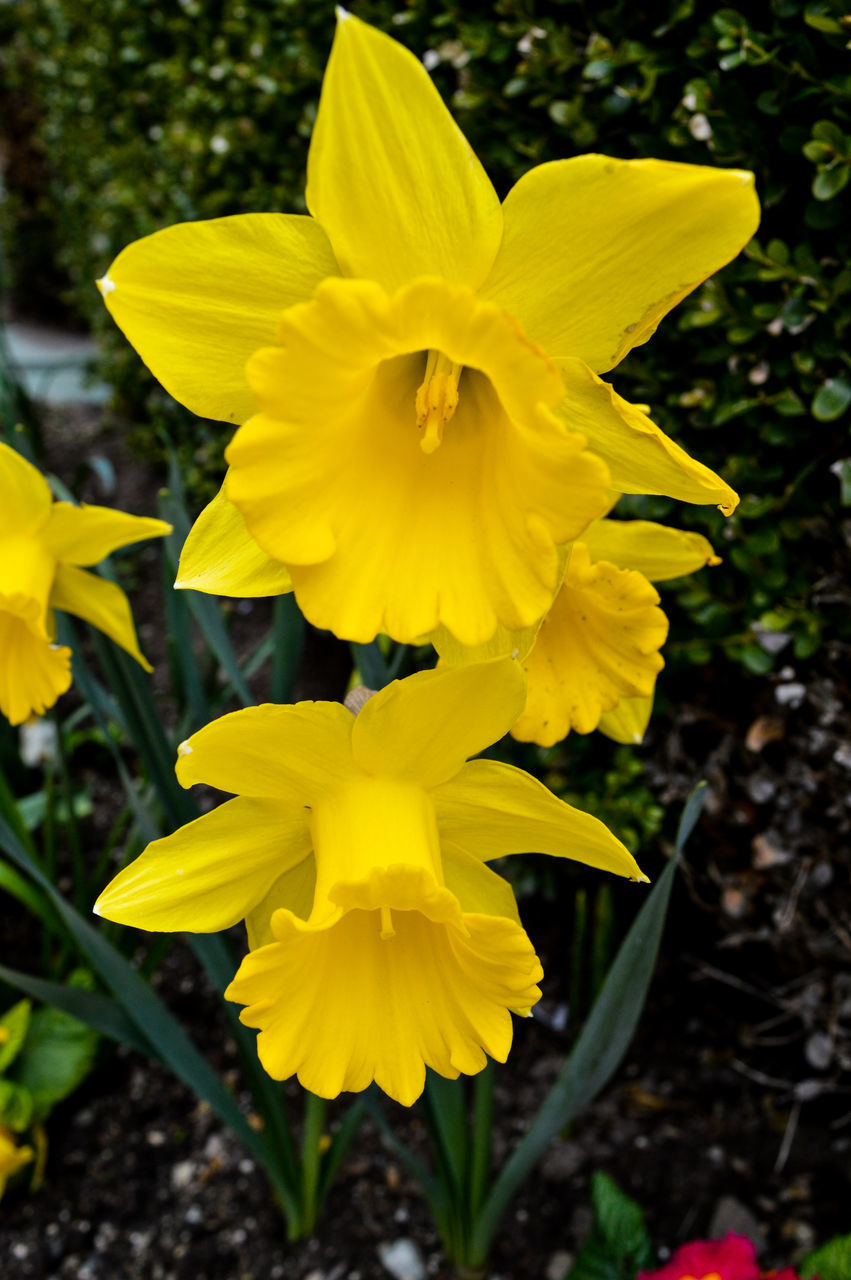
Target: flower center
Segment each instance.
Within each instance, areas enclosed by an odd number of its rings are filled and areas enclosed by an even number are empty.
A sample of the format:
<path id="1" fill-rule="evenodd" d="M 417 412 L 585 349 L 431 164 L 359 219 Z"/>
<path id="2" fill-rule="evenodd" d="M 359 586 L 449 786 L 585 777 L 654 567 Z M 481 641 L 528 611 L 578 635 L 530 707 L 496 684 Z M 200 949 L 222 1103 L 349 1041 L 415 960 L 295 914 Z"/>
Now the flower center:
<path id="1" fill-rule="evenodd" d="M 420 445 L 424 453 L 431 454 L 440 446 L 445 425 L 452 417 L 458 404 L 458 385 L 463 369 L 462 365 L 451 361 L 446 355 L 437 350 L 429 350 L 427 358 L 424 379 L 416 394 L 415 403 L 417 427 L 423 432 Z"/>

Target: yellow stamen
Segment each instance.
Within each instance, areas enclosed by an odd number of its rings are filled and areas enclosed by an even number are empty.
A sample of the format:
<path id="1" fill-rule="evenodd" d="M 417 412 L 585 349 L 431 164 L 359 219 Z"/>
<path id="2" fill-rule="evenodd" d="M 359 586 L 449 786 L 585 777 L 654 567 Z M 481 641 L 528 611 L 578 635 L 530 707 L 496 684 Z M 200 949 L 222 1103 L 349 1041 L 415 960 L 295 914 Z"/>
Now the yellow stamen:
<path id="1" fill-rule="evenodd" d="M 420 444 L 423 451 L 427 454 L 434 452 L 441 444 L 444 426 L 452 418 L 458 403 L 458 386 L 463 366 L 453 362 L 440 351 L 430 350 L 428 354 L 424 379 L 417 392 L 415 403 L 418 427 L 424 432 Z"/>
<path id="2" fill-rule="evenodd" d="M 387 907 L 383 905 L 380 909 L 381 926 L 380 933 L 380 939 L 385 940 L 395 937 L 395 930 L 392 923 L 391 910 Z"/>

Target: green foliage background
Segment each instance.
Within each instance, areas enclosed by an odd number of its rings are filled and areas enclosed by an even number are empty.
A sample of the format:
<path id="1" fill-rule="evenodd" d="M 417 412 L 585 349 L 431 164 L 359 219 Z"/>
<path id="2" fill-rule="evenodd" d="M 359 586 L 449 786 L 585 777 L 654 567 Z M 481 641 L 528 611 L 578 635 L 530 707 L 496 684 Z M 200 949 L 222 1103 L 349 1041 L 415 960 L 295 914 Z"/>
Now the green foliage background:
<path id="1" fill-rule="evenodd" d="M 851 123 L 850 21 L 831 0 L 778 0 L 762 6 L 756 28 L 737 11 L 691 0 L 646 6 L 625 0 L 591 10 L 577 0 L 506 0 L 480 7 L 439 0 L 356 0 L 352 9 L 428 57 L 437 84 L 502 193 L 532 164 L 588 151 L 754 169 L 764 207 L 762 230 L 743 256 L 686 301 L 614 375 L 621 393 L 650 405 L 660 424 L 741 491 L 740 512 L 726 524 L 713 509 L 686 509 L 666 500 L 630 500 L 622 510 L 700 528 L 712 537 L 726 562 L 665 594 L 690 616 L 687 637 L 668 646 L 669 661 L 705 662 L 717 644 L 754 672 L 815 652 L 825 635 L 847 627 L 847 550 L 837 534 L 843 506 L 851 502 L 851 447 L 847 442 L 851 381 L 848 356 Z M 11 288 L 21 307 L 57 294 L 105 339 L 103 370 L 141 447 L 159 457 L 166 430 L 178 444 L 191 489 L 199 500 L 217 485 L 226 437 L 220 424 L 201 424 L 169 403 L 108 319 L 92 283 L 127 242 L 178 220 L 262 210 L 302 211 L 307 146 L 333 27 L 333 5 L 309 0 L 185 0 L 164 6 L 153 0 L 7 0 L 0 8 L 1 119 L 7 121 L 7 196 L 0 209 Z M 768 630 L 792 637 L 775 655 L 759 640 Z"/>

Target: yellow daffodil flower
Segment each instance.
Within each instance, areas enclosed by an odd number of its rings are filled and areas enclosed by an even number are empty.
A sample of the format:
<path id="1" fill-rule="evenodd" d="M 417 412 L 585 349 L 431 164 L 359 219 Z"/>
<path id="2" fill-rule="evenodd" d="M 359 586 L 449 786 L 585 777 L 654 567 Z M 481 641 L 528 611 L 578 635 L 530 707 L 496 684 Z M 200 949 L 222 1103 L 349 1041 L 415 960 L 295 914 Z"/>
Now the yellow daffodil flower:
<path id="1" fill-rule="evenodd" d="M 601 519 L 592 523 L 570 550 L 552 607 L 540 624 L 518 633 L 500 631 L 486 647 L 471 650 L 457 644 L 445 630 L 431 636 L 443 662 L 456 666 L 500 653 L 516 653 L 523 663 L 528 678 L 526 706 L 510 732 L 516 739 L 550 747 L 573 730 L 585 735 L 598 728 L 620 742 L 640 742 L 649 717 L 656 678 L 664 664 L 660 651 L 667 636 L 668 623 L 652 583 L 678 577 L 721 562 L 703 536 L 650 522 Z"/>
<path id="2" fill-rule="evenodd" d="M 236 795 L 214 811 L 150 846 L 108 886 L 94 909 L 111 920 L 155 930 L 218 931 L 246 918 L 250 950 L 225 996 L 246 1006 L 241 1020 L 260 1029 L 258 1052 L 269 1075 L 282 1080 L 296 1074 L 305 1087 L 322 1096 L 363 1089 L 373 1081 L 406 1106 L 421 1094 L 426 1065 L 448 1078 L 481 1070 L 488 1054 L 504 1062 L 512 1040 L 511 1010 L 525 1013 L 539 998 L 540 963 L 520 923 L 512 888 L 485 864 L 491 859 L 529 850 L 570 858 L 634 879 L 645 879 L 627 850 L 598 820 L 561 802 L 531 776 L 504 763 L 467 759 L 507 733 L 524 706 L 524 677 L 517 663 L 503 659 L 466 668 L 422 672 L 372 695 L 356 717 L 341 704 L 323 702 L 251 708 L 225 716 L 195 734 L 180 748 L 176 774 L 184 787 L 200 781 Z"/>
<path id="3" fill-rule="evenodd" d="M 230 466 L 222 495 L 203 513 L 183 554 L 177 585 L 230 594 L 270 594 L 294 587 L 300 608 L 312 623 L 361 642 L 382 631 L 405 642 L 443 625 L 464 645 L 485 643 L 499 627 L 524 628 L 544 615 L 559 584 L 559 551 L 606 507 L 606 490 L 662 494 L 733 510 L 737 497 L 724 482 L 663 435 L 643 412 L 621 399 L 599 376 L 648 339 L 666 312 L 741 249 L 757 226 L 752 174 L 650 160 L 622 161 L 595 154 L 542 165 L 522 177 L 502 203 L 422 66 L 409 50 L 340 10 L 340 19 L 325 77 L 308 159 L 307 204 L 312 217 L 253 213 L 170 227 L 125 248 L 98 284 L 114 318 L 166 389 L 195 413 L 241 425 L 226 453 Z"/>
<path id="4" fill-rule="evenodd" d="M 16 1172 L 34 1159 L 34 1150 L 29 1146 L 18 1145 L 14 1136 L 6 1127 L 0 1124 L 0 1199 L 3 1195 L 8 1181 Z"/>
<path id="5" fill-rule="evenodd" d="M 84 569 L 95 564 L 117 548 L 170 532 L 170 526 L 159 520 L 139 517 L 97 506 L 75 506 L 66 502 L 54 502 L 48 486 L 40 472 L 9 446 L 0 442 L 0 711 L 14 725 L 50 707 L 71 686 L 70 649 L 54 644 L 53 610 L 60 609 L 78 616 L 104 632 L 146 668 L 151 669 L 139 649 L 128 600 L 120 587 Z"/>

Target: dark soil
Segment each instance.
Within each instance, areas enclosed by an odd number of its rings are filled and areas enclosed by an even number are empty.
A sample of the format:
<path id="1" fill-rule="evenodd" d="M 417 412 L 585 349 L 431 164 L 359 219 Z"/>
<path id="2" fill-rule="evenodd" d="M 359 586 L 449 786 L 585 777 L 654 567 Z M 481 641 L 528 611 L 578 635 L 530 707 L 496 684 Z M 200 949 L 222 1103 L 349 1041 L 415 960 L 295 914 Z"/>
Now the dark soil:
<path id="1" fill-rule="evenodd" d="M 638 1035 L 617 1078 L 559 1140 L 505 1218 L 490 1275 L 559 1280 L 588 1228 L 589 1174 L 601 1168 L 643 1204 L 654 1239 L 663 1250 L 696 1236 L 740 1229 L 758 1241 L 765 1265 L 786 1266 L 833 1234 L 851 1231 L 851 964 L 849 653 L 828 643 L 814 660 L 757 680 L 729 666 L 669 678 L 667 693 L 677 713 L 655 723 L 643 752 L 648 783 L 674 819 L 698 779 L 710 783 L 705 813 L 688 847 L 672 905 L 660 964 Z M 378 1246 L 403 1238 L 413 1241 L 431 1277 L 450 1275 L 419 1191 L 369 1121 L 353 1146 L 332 1192 L 316 1239 L 289 1245 L 263 1175 L 220 1123 L 163 1069 L 122 1050 L 105 1051 L 97 1072 L 52 1117 L 47 1182 L 37 1194 L 11 1191 L 0 1209 L 1 1280 L 198 1280 L 364 1280 L 385 1275 Z M 565 978 L 554 958 L 564 953 L 564 904 L 532 902 L 523 911 L 547 972 L 539 1017 L 517 1024 L 513 1056 L 497 1075 L 496 1154 L 503 1159 L 558 1072 L 566 1042 L 553 1028 L 565 997 Z M 157 976 L 160 992 L 251 1111 L 219 1004 L 180 939 Z M 139 468 L 120 467 L 128 492 L 88 499 L 150 512 L 157 484 Z M 424 1135 L 417 1113 L 385 1105 L 400 1137 L 423 1149 Z M 29 920 L 15 920 L 4 933 L 20 964 L 35 945 Z M 615 906 L 628 918 L 639 890 L 618 883 Z M 159 644 L 152 595 L 152 611 L 139 630 L 154 655 Z M 652 878 L 662 866 L 662 853 L 643 861 Z"/>

